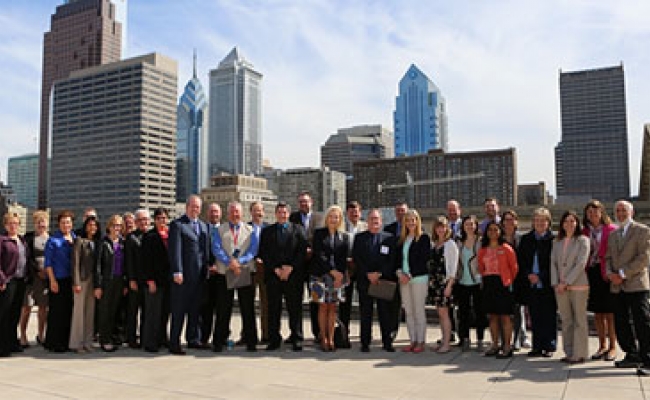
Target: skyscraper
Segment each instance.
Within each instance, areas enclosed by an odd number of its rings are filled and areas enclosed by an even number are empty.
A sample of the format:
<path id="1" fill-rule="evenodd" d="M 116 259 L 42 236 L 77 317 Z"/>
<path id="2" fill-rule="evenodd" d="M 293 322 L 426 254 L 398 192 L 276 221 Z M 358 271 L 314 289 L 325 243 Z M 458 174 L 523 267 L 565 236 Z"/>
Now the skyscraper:
<path id="1" fill-rule="evenodd" d="M 399 93 L 396 99 L 396 105 L 394 113 L 395 156 L 422 154 L 432 149 L 441 149 L 446 152 L 448 145 L 446 102 L 439 89 L 432 81 L 413 64 L 412 64 L 399 83 Z"/>
<path id="2" fill-rule="evenodd" d="M 218 67 L 210 72 L 208 162 L 211 176 L 221 172 L 233 174 L 258 174 L 262 171 L 261 120 L 261 86 L 262 74 L 253 69 L 253 65 L 240 55 L 238 48 L 234 47 L 228 55 L 220 62 Z"/>
<path id="3" fill-rule="evenodd" d="M 37 207 L 38 172 L 39 154 L 28 154 L 20 156 L 8 158 L 8 183 L 14 190 L 16 197 L 16 201 L 31 208 Z"/>
<path id="4" fill-rule="evenodd" d="M 642 143 L 641 165 L 639 189 L 639 193 L 638 196 L 640 201 L 650 201 L 650 124 L 645 124 L 644 127 L 642 137 L 643 145 Z"/>
<path id="5" fill-rule="evenodd" d="M 196 68 L 196 53 L 194 59 L 193 77 L 189 80 L 181 97 L 177 109 L 177 142 L 176 165 L 176 198 L 178 202 L 184 202 L 190 194 L 199 194 L 202 188 L 208 186 L 207 155 L 207 100 L 202 85 L 197 77 Z"/>
<path id="6" fill-rule="evenodd" d="M 620 66 L 572 72 L 560 72 L 559 78 L 562 137 L 555 149 L 555 160 L 557 187 L 557 203 L 581 202 L 594 198 L 607 202 L 629 197 L 630 191 L 626 106 L 623 66 Z"/>
<path id="7" fill-rule="evenodd" d="M 112 215 L 143 208 L 165 207 L 172 210 L 175 204 L 175 151 L 177 84 L 177 61 L 155 53 L 118 62 L 72 72 L 69 78 L 57 82 L 54 88 L 52 122 L 52 168 L 50 205 L 54 213 L 62 209 L 70 209 L 80 214 L 86 206 L 94 206 L 102 219 Z"/>
<path id="8" fill-rule="evenodd" d="M 67 78 L 70 72 L 80 69 L 117 61 L 121 58 L 122 26 L 116 19 L 116 6 L 109 0 L 68 0 L 65 4 L 58 6 L 55 13 L 51 17 L 50 31 L 45 33 L 43 49 L 43 72 L 42 79 L 39 145 L 38 204 L 40 208 L 45 208 L 47 204 L 48 167 L 47 160 L 50 155 L 51 100 L 53 83 L 57 80 Z"/>

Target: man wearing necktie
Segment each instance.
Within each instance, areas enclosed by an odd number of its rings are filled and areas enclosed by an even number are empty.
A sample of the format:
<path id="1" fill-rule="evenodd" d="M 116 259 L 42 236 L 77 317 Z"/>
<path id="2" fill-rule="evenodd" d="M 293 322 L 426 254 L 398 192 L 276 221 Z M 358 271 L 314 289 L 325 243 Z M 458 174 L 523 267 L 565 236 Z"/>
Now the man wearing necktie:
<path id="1" fill-rule="evenodd" d="M 304 191 L 299 194 L 298 199 L 299 210 L 290 214 L 289 222 L 303 226 L 307 236 L 308 244 L 305 255 L 303 268 L 307 271 L 311 262 L 313 234 L 315 229 L 323 226 L 323 216 L 312 211 L 313 203 L 311 195 L 308 191 Z M 318 303 L 310 302 L 310 312 L 311 328 L 315 342 L 319 342 Z M 307 295 L 310 296 L 310 287 L 308 279 L 309 274 L 305 273 Z"/>
<path id="2" fill-rule="evenodd" d="M 615 362 L 615 366 L 621 368 L 628 368 L 639 367 L 637 371 L 638 375 L 650 375 L 650 280 L 648 274 L 648 266 L 650 262 L 650 228 L 633 220 L 634 211 L 631 202 L 622 200 L 615 203 L 615 214 L 620 228 L 613 232 L 608 242 L 606 257 L 606 263 L 608 270 L 608 276 L 611 282 L 611 290 L 615 297 L 615 328 L 619 345 L 626 354 L 624 359 Z"/>
<path id="3" fill-rule="evenodd" d="M 208 226 L 199 219 L 202 203 L 201 197 L 193 195 L 187 199 L 185 215 L 171 222 L 169 231 L 168 248 L 170 264 L 173 281 L 170 291 L 171 309 L 171 323 L 169 349 L 172 354 L 181 355 L 185 354 L 180 345 L 180 335 L 187 316 L 186 339 L 190 347 L 200 347 L 198 327 L 200 303 L 203 285 L 210 259 L 210 239 Z"/>
<path id="4" fill-rule="evenodd" d="M 234 201 L 228 204 L 228 222 L 212 232 L 212 248 L 217 265 L 217 309 L 213 341 L 213 351 L 221 352 L 230 332 L 230 326 L 235 288 L 237 292 L 237 296 L 243 324 L 244 336 L 248 352 L 254 352 L 258 341 L 254 305 L 255 288 L 251 278 L 255 271 L 255 259 L 258 249 L 258 238 L 254 234 L 251 226 L 242 222 L 242 204 Z M 234 274 L 236 276 L 248 274 L 248 279 L 244 279 L 247 284 L 234 288 L 229 288 L 226 273 Z"/>
<path id="5" fill-rule="evenodd" d="M 276 223 L 268 226 L 262 230 L 258 255 L 264 266 L 264 270 L 269 313 L 268 320 L 268 327 L 269 343 L 267 347 L 268 351 L 278 350 L 282 342 L 280 330 L 283 297 L 284 297 L 289 317 L 289 324 L 291 335 L 288 340 L 293 346 L 293 351 L 301 351 L 303 338 L 302 323 L 302 307 L 303 285 L 307 272 L 304 260 L 307 243 L 305 231 L 301 225 L 289 222 L 290 205 L 280 201 L 275 208 Z"/>

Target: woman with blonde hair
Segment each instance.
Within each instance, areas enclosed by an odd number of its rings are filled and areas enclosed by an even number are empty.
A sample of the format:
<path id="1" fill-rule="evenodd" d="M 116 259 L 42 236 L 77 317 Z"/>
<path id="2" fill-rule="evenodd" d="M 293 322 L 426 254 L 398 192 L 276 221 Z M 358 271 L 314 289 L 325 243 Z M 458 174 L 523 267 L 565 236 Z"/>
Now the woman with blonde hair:
<path id="1" fill-rule="evenodd" d="M 38 306 L 37 317 L 37 331 L 36 342 L 41 345 L 44 341 L 45 329 L 46 324 L 48 307 L 47 284 L 47 276 L 44 266 L 44 259 L 45 245 L 49 237 L 48 229 L 49 227 L 49 214 L 41 209 L 33 213 L 33 219 L 35 230 L 26 234 L 25 239 L 30 252 L 29 262 L 33 277 L 28 285 L 24 299 L 20 322 L 20 342 L 23 347 L 28 347 L 27 329 L 31 313 L 32 306 Z"/>
<path id="2" fill-rule="evenodd" d="M 114 214 L 109 220 L 106 227 L 106 234 L 100 245 L 97 257 L 95 277 L 95 296 L 99 301 L 99 338 L 102 349 L 107 352 L 111 352 L 117 349 L 113 344 L 113 332 L 115 327 L 116 317 L 119 307 L 120 300 L 126 287 L 124 264 L 124 246 L 121 234 L 123 227 L 123 217 Z"/>
<path id="3" fill-rule="evenodd" d="M 410 339 L 410 345 L 401 350 L 405 352 L 421 353 L 424 349 L 426 334 L 426 320 L 425 307 L 428 290 L 428 269 L 427 265 L 431 251 L 431 239 L 422 229 L 421 218 L 416 210 L 412 209 L 407 211 L 404 216 L 397 248 L 397 275 L 399 280 L 402 305 L 405 311 L 407 327 Z"/>
<path id="4" fill-rule="evenodd" d="M 337 313 L 337 304 L 343 300 L 344 294 L 343 288 L 347 282 L 347 260 L 350 247 L 348 234 L 344 232 L 344 221 L 342 209 L 337 206 L 332 206 L 327 210 L 324 220 L 324 227 L 316 229 L 313 236 L 310 286 L 312 301 L 318 304 L 318 320 L 321 346 L 323 351 L 335 351 L 334 334 Z"/>
<path id="5" fill-rule="evenodd" d="M 452 291 L 456 278 L 459 254 L 457 246 L 453 239 L 453 233 L 449 226 L 447 218 L 443 216 L 440 216 L 434 220 L 432 228 L 432 237 L 433 247 L 431 251 L 431 257 L 428 264 L 429 282 L 429 291 L 430 303 L 436 306 L 438 312 L 442 334 L 442 341 L 433 350 L 439 353 L 446 353 L 450 351 L 451 324 L 450 314 L 450 310 L 453 305 L 452 298 Z"/>

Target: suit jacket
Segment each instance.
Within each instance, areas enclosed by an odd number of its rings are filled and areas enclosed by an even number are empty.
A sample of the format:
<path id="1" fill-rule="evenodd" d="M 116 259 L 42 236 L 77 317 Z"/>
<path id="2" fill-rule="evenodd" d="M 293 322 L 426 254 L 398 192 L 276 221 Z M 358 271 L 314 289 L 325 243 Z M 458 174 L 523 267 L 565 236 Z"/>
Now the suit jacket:
<path id="1" fill-rule="evenodd" d="M 515 282 L 515 293 L 518 302 L 526 303 L 531 289 L 531 285 L 527 276 L 532 273 L 534 256 L 537 252 L 540 271 L 538 275 L 544 290 L 552 290 L 550 272 L 550 260 L 554 237 L 551 231 L 547 231 L 544 237 L 539 240 L 536 239 L 535 233 L 533 230 L 523 235 L 517 249 L 517 262 L 519 269 Z"/>
<path id="2" fill-rule="evenodd" d="M 350 249 L 349 238 L 348 234 L 344 232 L 337 232 L 334 237 L 333 246 L 330 237 L 328 228 L 319 228 L 315 230 L 313 240 L 313 249 L 311 265 L 311 275 L 320 276 L 328 274 L 333 268 L 340 272 L 345 273 L 347 269 L 347 260 Z M 330 264 L 333 256 L 334 267 Z"/>
<path id="3" fill-rule="evenodd" d="M 199 233 L 197 234 L 194 229 L 191 221 L 187 215 L 183 216 L 171 222 L 170 226 L 168 242 L 168 250 L 170 266 L 170 271 L 172 275 L 177 274 L 183 274 L 183 281 L 197 281 L 206 276 L 207 268 L 210 261 L 211 244 L 209 227 L 202 221 L 198 219 Z"/>
<path id="4" fill-rule="evenodd" d="M 169 283 L 171 267 L 170 266 L 168 250 L 164 242 L 156 228 L 153 228 L 144 235 L 142 239 L 142 272 L 140 276 L 143 283 L 149 281 L 154 281 L 157 286 L 166 285 Z"/>
<path id="5" fill-rule="evenodd" d="M 374 272 L 380 272 L 382 279 L 397 281 L 396 270 L 396 241 L 395 236 L 387 232 L 379 232 L 378 246 L 374 246 L 374 236 L 370 231 L 366 231 L 356 235 L 353 250 L 353 258 L 357 271 L 357 280 L 358 284 L 367 286 L 370 283 L 367 277 L 367 273 Z"/>
<path id="6" fill-rule="evenodd" d="M 413 277 L 424 275 L 428 275 L 428 269 L 427 264 L 431 256 L 432 245 L 429 235 L 423 233 L 417 241 L 412 242 L 408 250 L 408 262 L 410 274 Z M 402 270 L 403 264 L 403 252 L 404 244 L 399 242 L 396 251 L 396 266 L 398 270 Z"/>
<path id="7" fill-rule="evenodd" d="M 142 240 L 145 233 L 139 230 L 136 230 L 129 234 L 128 234 L 125 240 L 125 253 L 124 255 L 125 259 L 124 263 L 126 276 L 127 280 L 134 281 L 142 281 L 142 261 L 141 250 Z"/>
<path id="8" fill-rule="evenodd" d="M 274 270 L 283 265 L 289 265 L 293 266 L 293 271 L 289 278 L 290 281 L 304 281 L 305 274 L 304 263 L 305 249 L 307 246 L 307 240 L 305 232 L 302 226 L 291 223 L 288 224 L 285 242 L 281 243 L 278 237 L 279 224 L 275 223 L 265 227 L 262 231 L 258 254 L 264 265 L 265 283 L 273 282 L 276 283 L 280 282 Z"/>
<path id="9" fill-rule="evenodd" d="M 7 236 L 3 235 L 0 238 L 0 284 L 6 284 L 13 278 L 16 273 L 19 259 L 19 250 L 17 242 Z M 25 249 L 25 253 L 27 260 L 25 267 L 25 278 L 29 277 L 29 249 L 23 237 L 19 236 L 18 238 L 22 243 Z"/>
<path id="10" fill-rule="evenodd" d="M 589 284 L 586 271 L 590 250 L 589 239 L 582 234 L 571 239 L 565 250 L 564 245 L 564 240 L 558 240 L 554 241 L 551 254 L 551 285 L 555 286 L 560 283 L 562 276 L 566 285 L 573 286 L 584 286 Z"/>
<path id="11" fill-rule="evenodd" d="M 399 222 L 395 221 L 394 222 L 388 225 L 384 226 L 383 232 L 384 231 L 390 233 L 397 238 L 400 236 L 401 232 L 398 231 L 398 228 L 401 230 L 401 225 L 398 227 L 398 223 Z"/>
<path id="12" fill-rule="evenodd" d="M 101 243 L 92 239 L 86 239 L 78 236 L 74 241 L 72 261 L 72 275 L 73 285 L 80 286 L 82 281 L 86 281 L 89 279 L 94 279 L 97 254 Z"/>
<path id="13" fill-rule="evenodd" d="M 321 213 L 311 212 L 311 217 L 308 226 L 304 226 L 302 220 L 301 211 L 295 211 L 290 214 L 289 222 L 302 226 L 305 230 L 310 247 L 312 242 L 314 231 L 318 228 L 323 227 L 324 216 Z"/>
<path id="14" fill-rule="evenodd" d="M 611 292 L 616 293 L 621 291 L 628 292 L 637 292 L 650 290 L 650 280 L 648 274 L 648 266 L 650 263 L 650 228 L 642 224 L 632 221 L 624 237 L 622 236 L 623 228 L 621 227 L 610 234 L 608 242 L 608 248 L 606 256 L 606 261 L 608 268 L 610 274 L 618 274 L 620 270 L 624 273 L 625 279 L 621 285 L 617 285 L 611 284 Z"/>
<path id="15" fill-rule="evenodd" d="M 105 237 L 101 242 L 97 251 L 96 264 L 96 268 L 94 278 L 94 288 L 103 288 L 107 282 L 116 278 L 114 273 L 114 245 L 112 241 L 109 237 Z M 125 278 L 126 271 L 122 270 L 122 276 L 117 278 Z M 123 251 L 124 243 L 122 239 L 119 239 Z"/>

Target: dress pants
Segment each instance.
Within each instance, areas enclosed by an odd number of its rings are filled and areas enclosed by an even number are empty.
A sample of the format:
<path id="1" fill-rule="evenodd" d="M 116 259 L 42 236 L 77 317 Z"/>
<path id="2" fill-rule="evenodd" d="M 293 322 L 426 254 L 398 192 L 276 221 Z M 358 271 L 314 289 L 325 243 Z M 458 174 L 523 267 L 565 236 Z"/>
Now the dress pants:
<path id="1" fill-rule="evenodd" d="M 615 299 L 615 326 L 618 342 L 622 350 L 631 356 L 639 356 L 642 362 L 646 366 L 650 366 L 650 291 L 628 292 L 622 291 L 614 295 Z M 632 323 L 629 322 L 631 317 Z"/>
<path id="2" fill-rule="evenodd" d="M 357 286 L 359 295 L 360 319 L 360 338 L 362 346 L 369 346 L 371 342 L 373 311 L 375 302 L 377 305 L 377 311 L 380 327 L 382 344 L 386 347 L 391 346 L 394 340 L 393 333 L 396 329 L 396 322 L 395 314 L 399 316 L 399 312 L 401 305 L 397 298 L 389 301 L 374 298 L 368 295 L 368 284 L 363 284 L 358 282 Z"/>
<path id="3" fill-rule="evenodd" d="M 210 275 L 204 284 L 203 294 L 201 302 L 200 315 L 200 342 L 204 344 L 209 342 L 213 332 L 214 317 L 217 305 L 217 295 L 218 291 L 217 286 L 217 275 Z"/>
<path id="4" fill-rule="evenodd" d="M 243 323 L 243 331 L 247 346 L 255 346 L 258 341 L 254 304 L 255 288 L 254 284 L 236 289 L 228 289 L 225 275 L 220 274 L 216 276 L 217 288 L 217 310 L 214 328 L 213 347 L 223 346 L 230 334 L 230 325 L 232 314 L 235 290 L 237 291 L 238 302 Z"/>
<path id="5" fill-rule="evenodd" d="M 549 288 L 540 289 L 534 288 L 530 289 L 529 304 L 529 310 L 531 319 L 532 331 L 532 346 L 533 350 L 543 350 L 548 352 L 552 352 L 556 351 L 557 339 L 557 308 L 555 296 L 553 290 Z"/>
<path id="6" fill-rule="evenodd" d="M 428 292 L 428 282 L 424 282 L 412 283 L 410 282 L 406 284 L 400 284 L 400 292 L 402 301 L 402 305 L 406 314 L 406 320 L 409 337 L 412 343 L 424 343 L 426 339 L 426 330 L 427 326 L 425 306 L 426 306 L 426 299 Z"/>
<path id="7" fill-rule="evenodd" d="M 24 277 L 23 279 L 14 279 L 9 283 L 14 286 L 15 286 L 14 293 L 10 309 L 10 323 L 12 327 L 12 332 L 10 344 L 13 349 L 20 348 L 20 342 L 17 335 L 17 328 L 20 320 L 22 308 L 27 287 Z"/>
<path id="8" fill-rule="evenodd" d="M 5 357 L 10 355 L 12 348 L 14 339 L 16 335 L 16 326 L 12 326 L 11 310 L 13 301 L 14 301 L 16 289 L 16 285 L 9 282 L 4 291 L 0 291 L 0 357 Z"/>
<path id="9" fill-rule="evenodd" d="M 49 308 L 47 320 L 45 346 L 49 350 L 59 352 L 67 351 L 69 342 L 73 303 L 72 288 L 72 281 L 70 277 L 57 279 L 59 290 L 57 294 L 50 290 L 48 300 L 49 304 Z"/>
<path id="10" fill-rule="evenodd" d="M 120 311 L 122 301 L 125 282 L 121 277 L 116 277 L 105 282 L 102 291 L 102 296 L 99 302 L 98 310 L 99 314 L 99 342 L 104 345 L 113 343 L 116 321 L 118 321 L 118 315 Z"/>
<path id="11" fill-rule="evenodd" d="M 353 297 L 354 295 L 354 289 L 356 285 L 356 276 L 351 276 L 350 279 L 349 284 L 345 286 L 344 290 L 345 296 L 345 301 L 340 302 L 338 311 L 340 320 L 342 324 L 346 327 L 349 333 L 351 314 Z"/>
<path id="12" fill-rule="evenodd" d="M 281 281 L 277 278 L 266 282 L 269 313 L 268 329 L 270 344 L 279 345 L 282 340 L 280 332 L 282 309 L 283 296 L 289 316 L 289 326 L 291 333 L 290 340 L 297 344 L 303 342 L 303 332 L 302 327 L 303 323 L 302 312 L 302 280 L 292 279 L 285 281 Z"/>
<path id="13" fill-rule="evenodd" d="M 93 331 L 95 308 L 94 286 L 92 278 L 85 281 L 81 281 L 81 291 L 78 293 L 73 293 L 73 308 L 72 319 L 69 343 L 69 348 L 75 350 L 92 346 L 93 340 Z"/>
<path id="14" fill-rule="evenodd" d="M 199 320 L 200 303 L 204 281 L 198 277 L 194 279 L 185 279 L 181 285 L 171 282 L 170 291 L 170 300 L 171 322 L 169 342 L 170 348 L 180 348 L 180 338 L 184 323 L 187 315 L 187 321 L 185 333 L 187 343 L 197 343 L 199 340 L 199 330 L 198 326 Z"/>
<path id="15" fill-rule="evenodd" d="M 258 271 L 255 275 L 255 284 L 258 288 L 260 311 L 260 318 L 261 336 L 262 340 L 268 340 L 268 307 L 267 292 L 266 285 L 264 281 L 264 275 Z"/>
<path id="16" fill-rule="evenodd" d="M 588 290 L 568 290 L 561 294 L 556 294 L 558 309 L 562 323 L 562 330 L 563 348 L 566 356 L 569 357 L 587 359 L 589 355 L 588 346 L 588 336 L 589 332 L 587 314 L 587 303 L 589 294 Z"/>
<path id="17" fill-rule="evenodd" d="M 470 329 L 473 324 L 476 328 L 476 339 L 481 342 L 484 338 L 484 331 L 488 324 L 486 316 L 483 310 L 482 296 L 481 291 L 480 284 L 472 285 L 455 284 L 454 289 L 454 296 L 458 306 L 458 334 L 461 341 L 470 339 Z"/>
<path id="18" fill-rule="evenodd" d="M 141 343 L 144 349 L 158 349 L 163 344 L 167 342 L 167 337 L 166 330 L 169 317 L 169 287 L 166 285 L 157 285 L 156 291 L 153 293 L 149 291 L 148 284 L 143 287 L 144 301 L 144 314 L 141 336 Z"/>
<path id="19" fill-rule="evenodd" d="M 138 328 L 143 326 L 144 310 L 144 294 L 145 286 L 138 283 L 138 291 L 133 291 L 130 287 L 127 296 L 128 305 L 127 303 L 126 322 L 126 339 L 129 344 L 137 343 Z M 137 317 L 139 312 L 139 318 Z"/>

